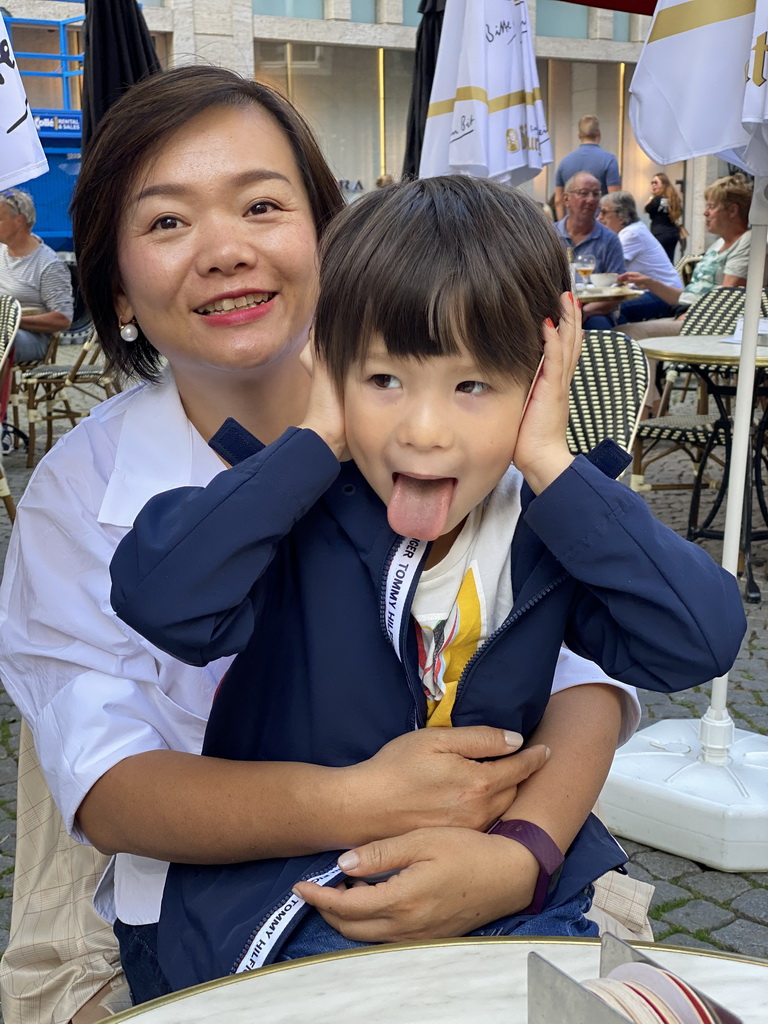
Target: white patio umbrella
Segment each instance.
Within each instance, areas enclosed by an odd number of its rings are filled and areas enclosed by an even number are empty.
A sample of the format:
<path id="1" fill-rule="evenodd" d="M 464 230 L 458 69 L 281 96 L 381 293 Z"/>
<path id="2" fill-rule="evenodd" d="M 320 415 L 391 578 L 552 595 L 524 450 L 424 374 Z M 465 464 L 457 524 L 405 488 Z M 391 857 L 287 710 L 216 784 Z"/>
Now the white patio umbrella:
<path id="1" fill-rule="evenodd" d="M 0 137 L 3 141 L 0 145 L 0 189 L 5 189 L 45 173 L 48 169 L 48 164 L 38 136 L 17 65 L 4 20 L 0 15 Z"/>
<path id="2" fill-rule="evenodd" d="M 541 99 L 526 0 L 447 0 L 419 168 L 420 177 L 459 172 L 517 185 L 535 176 L 553 158 Z"/>
<path id="3" fill-rule="evenodd" d="M 631 87 L 630 115 L 637 140 L 646 153 L 662 165 L 699 155 L 721 154 L 756 175 L 751 213 L 751 246 L 724 533 L 723 566 L 736 575 L 738 561 L 753 404 L 754 369 L 768 225 L 768 0 L 660 0 Z M 768 738 L 735 727 L 726 707 L 728 675 L 715 679 L 709 709 L 699 723 L 689 720 L 659 721 L 636 735 L 617 755 L 599 805 L 604 819 L 617 833 L 725 870 L 768 870 Z"/>

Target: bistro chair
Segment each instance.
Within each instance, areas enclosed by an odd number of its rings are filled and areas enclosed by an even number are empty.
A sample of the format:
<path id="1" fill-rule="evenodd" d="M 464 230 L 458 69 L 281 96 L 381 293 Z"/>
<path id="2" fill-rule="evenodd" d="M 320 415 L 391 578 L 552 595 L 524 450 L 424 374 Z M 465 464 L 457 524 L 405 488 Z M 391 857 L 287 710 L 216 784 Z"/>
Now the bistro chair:
<path id="1" fill-rule="evenodd" d="M 24 373 L 42 366 L 54 364 L 56 358 L 60 336 L 58 332 L 51 334 L 47 350 L 42 359 L 23 363 L 14 362 L 11 371 L 9 402 L 13 423 L 8 422 L 4 423 L 4 436 L 9 446 L 16 448 L 23 444 L 28 450 L 29 439 L 28 434 L 21 428 L 21 407 L 26 403 L 26 393 L 21 384 L 21 379 Z"/>
<path id="2" fill-rule="evenodd" d="M 648 389 L 648 365 L 646 357 L 638 343 L 617 331 L 603 330 L 591 330 L 584 333 L 582 353 L 570 386 L 567 440 L 570 451 L 574 454 L 586 454 L 606 438 L 610 438 L 627 451 L 631 450 Z"/>
<path id="3" fill-rule="evenodd" d="M 666 379 L 658 415 L 640 424 L 633 452 L 632 486 L 634 490 L 687 489 L 692 490 L 687 533 L 689 539 L 714 535 L 710 528 L 725 499 L 727 483 L 725 471 L 730 454 L 731 435 L 730 394 L 735 388 L 735 367 L 701 366 L 699 372 L 705 374 L 713 394 L 720 393 L 717 408 L 709 411 L 700 400 L 698 411 L 669 414 L 670 400 L 680 374 L 692 372 L 692 367 L 682 363 L 667 364 Z M 685 316 L 680 336 L 733 334 L 739 316 L 743 315 L 746 289 L 740 288 L 716 288 L 697 301 Z M 691 461 L 693 473 L 689 482 L 645 482 L 645 473 L 651 464 L 677 451 L 683 451 Z M 760 316 L 768 316 L 768 297 L 763 291 Z M 706 491 L 712 496 L 707 508 L 702 509 L 702 499 Z M 721 467 L 714 477 L 711 472 L 717 466 Z"/>
<path id="4" fill-rule="evenodd" d="M 692 255 L 682 256 L 675 265 L 675 269 L 682 281 L 684 288 L 690 283 L 696 266 L 703 258 L 703 254 Z"/>
<path id="5" fill-rule="evenodd" d="M 3 437 L 5 437 L 5 394 L 8 375 L 11 371 L 11 358 L 12 350 L 21 317 L 21 307 L 19 302 L 14 298 L 8 295 L 0 295 L 0 405 L 2 409 Z M 12 523 L 15 519 L 15 506 L 2 465 L 2 458 L 0 454 L 0 498 L 3 502 Z"/>
<path id="6" fill-rule="evenodd" d="M 78 420 L 88 415 L 92 405 L 118 393 L 121 389 L 115 375 L 106 369 L 101 346 L 94 330 L 91 331 L 73 365 L 45 364 L 21 374 L 21 388 L 25 391 L 28 414 L 29 437 L 27 467 L 32 468 L 35 462 L 38 425 L 45 423 L 47 432 L 45 451 L 49 451 L 53 444 L 53 424 L 58 420 L 67 419 L 72 427 Z M 71 401 L 75 395 L 84 396 L 90 400 L 87 408 L 75 408 Z"/>

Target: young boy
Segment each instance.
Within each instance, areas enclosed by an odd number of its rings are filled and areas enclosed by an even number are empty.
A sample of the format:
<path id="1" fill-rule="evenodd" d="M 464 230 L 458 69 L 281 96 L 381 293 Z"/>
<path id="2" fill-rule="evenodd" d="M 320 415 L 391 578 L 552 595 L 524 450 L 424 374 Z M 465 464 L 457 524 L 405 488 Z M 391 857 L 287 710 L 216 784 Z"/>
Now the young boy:
<path id="1" fill-rule="evenodd" d="M 728 670 L 745 628 L 736 582 L 701 551 L 655 521 L 642 500 L 613 479 L 629 459 L 608 441 L 588 458 L 571 456 L 565 442 L 569 385 L 580 352 L 580 312 L 569 292 L 568 266 L 558 238 L 535 205 L 516 191 L 476 179 L 448 176 L 392 186 L 360 199 L 331 225 L 322 255 L 312 394 L 305 422 L 265 448 L 231 422 L 212 442 L 234 467 L 206 487 L 160 494 L 144 509 L 113 559 L 113 603 L 118 614 L 158 646 L 194 664 L 239 652 L 213 703 L 203 754 L 229 758 L 360 765 L 393 737 L 426 725 L 491 725 L 541 740 L 557 697 L 609 687 L 572 688 L 579 682 L 610 684 L 610 677 L 655 690 L 682 690 Z M 439 902 L 445 887 L 467 887 L 466 912 L 447 912 L 438 934 L 595 934 L 584 917 L 591 882 L 626 859 L 605 829 L 585 809 L 568 833 L 532 781 L 489 835 L 464 829 L 426 828 L 346 852 L 328 851 L 222 866 L 171 865 L 158 934 L 160 964 L 172 989 L 270 962 L 389 938 L 386 920 L 407 901 Z M 402 872 L 377 885 L 333 888 L 335 883 L 392 871 Z M 572 761 L 574 779 L 592 755 L 587 749 Z M 518 870 L 526 877 L 525 898 L 514 887 Z"/>

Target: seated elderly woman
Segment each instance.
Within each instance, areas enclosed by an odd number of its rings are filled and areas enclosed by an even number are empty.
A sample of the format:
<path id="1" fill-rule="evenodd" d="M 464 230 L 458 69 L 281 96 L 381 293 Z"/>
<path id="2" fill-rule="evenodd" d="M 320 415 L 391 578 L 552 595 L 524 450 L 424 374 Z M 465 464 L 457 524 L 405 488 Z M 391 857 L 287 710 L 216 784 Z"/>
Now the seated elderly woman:
<path id="1" fill-rule="evenodd" d="M 627 320 L 654 320 L 649 327 L 639 323 L 626 329 L 626 333 L 636 338 L 679 334 L 682 319 L 690 306 L 716 286 L 732 287 L 746 285 L 750 238 L 748 218 L 752 197 L 752 188 L 741 173 L 716 180 L 705 192 L 706 203 L 704 213 L 707 230 L 719 236 L 696 266 L 690 283 L 684 288 L 671 287 L 645 274 L 631 271 L 619 276 L 619 282 L 637 284 L 665 304 L 657 307 L 660 311 L 630 318 L 626 313 L 626 302 L 621 308 Z"/>
<path id="2" fill-rule="evenodd" d="M 602 224 L 617 234 L 622 247 L 627 271 L 646 276 L 669 288 L 682 292 L 683 286 L 682 281 L 669 260 L 662 246 L 639 217 L 634 198 L 629 192 L 619 191 L 602 197 L 598 217 Z M 665 316 L 670 304 L 647 290 L 643 295 L 622 304 L 619 322 L 643 320 L 656 316 Z"/>

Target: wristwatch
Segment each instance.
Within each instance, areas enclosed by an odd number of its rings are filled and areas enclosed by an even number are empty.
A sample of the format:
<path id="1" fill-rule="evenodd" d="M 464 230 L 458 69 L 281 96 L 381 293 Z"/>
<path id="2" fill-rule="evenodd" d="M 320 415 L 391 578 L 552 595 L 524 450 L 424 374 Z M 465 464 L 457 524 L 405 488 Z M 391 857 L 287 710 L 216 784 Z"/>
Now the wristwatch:
<path id="1" fill-rule="evenodd" d="M 540 867 L 531 903 L 519 914 L 534 915 L 542 912 L 547 896 L 553 891 L 560 877 L 564 860 L 564 856 L 557 845 L 545 830 L 530 821 L 517 819 L 500 820 L 489 829 L 487 834 L 502 835 L 523 845 L 534 855 Z"/>

